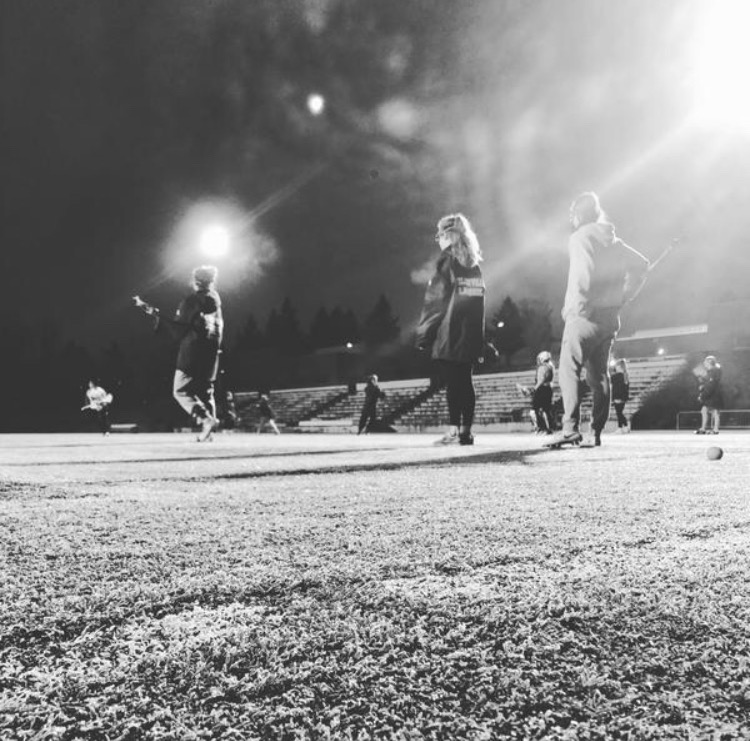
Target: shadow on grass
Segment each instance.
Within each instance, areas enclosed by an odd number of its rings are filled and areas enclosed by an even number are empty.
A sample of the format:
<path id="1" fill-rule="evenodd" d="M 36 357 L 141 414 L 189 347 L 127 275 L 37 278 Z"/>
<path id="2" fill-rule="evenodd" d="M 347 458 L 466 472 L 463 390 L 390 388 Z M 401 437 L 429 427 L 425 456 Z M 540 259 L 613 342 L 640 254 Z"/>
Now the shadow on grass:
<path id="1" fill-rule="evenodd" d="M 306 450 L 263 452 L 241 452 L 237 453 L 212 455 L 208 445 L 202 449 L 206 451 L 205 455 L 186 456 L 117 458 L 108 460 L 94 459 L 43 461 L 36 461 L 32 464 L 27 462 L 11 462 L 2 464 L 7 467 L 14 467 L 73 466 L 128 464 L 163 463 L 232 460 L 278 458 L 300 456 L 336 455 L 357 452 L 352 448 L 336 450 Z M 367 451 L 392 450 L 396 448 L 368 448 Z"/>
<path id="2" fill-rule="evenodd" d="M 191 480 L 219 479 L 230 480 L 267 477 L 272 476 L 293 476 L 311 474 L 355 473 L 371 471 L 394 471 L 421 468 L 442 468 L 460 465 L 478 465 L 515 463 L 526 464 L 527 458 L 550 452 L 541 448 L 536 449 L 508 450 L 451 456 L 437 460 L 421 460 L 393 462 L 372 462 L 314 467 L 315 466 L 302 466 L 292 469 L 227 473 L 209 477 L 198 476 Z"/>

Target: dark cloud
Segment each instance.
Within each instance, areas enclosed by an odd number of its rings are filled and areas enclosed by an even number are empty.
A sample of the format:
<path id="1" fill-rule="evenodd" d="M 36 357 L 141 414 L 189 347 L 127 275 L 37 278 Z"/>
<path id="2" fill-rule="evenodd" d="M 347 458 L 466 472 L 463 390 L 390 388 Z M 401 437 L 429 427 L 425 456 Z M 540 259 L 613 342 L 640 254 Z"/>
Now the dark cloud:
<path id="1" fill-rule="evenodd" d="M 167 302 L 185 283 L 163 258 L 191 253 L 174 245 L 185 216 L 205 202 L 230 203 L 274 257 L 255 264 L 246 253 L 247 281 L 228 281 L 229 317 L 255 312 L 262 318 L 287 295 L 309 316 L 320 304 L 350 306 L 362 315 L 385 292 L 406 325 L 422 298 L 410 276 L 434 255 L 433 225 L 443 212 L 462 210 L 473 219 L 486 255 L 486 270 L 497 304 L 505 294 L 560 303 L 564 276 L 567 203 L 578 190 L 597 188 L 624 238 L 653 257 L 674 233 L 689 232 L 693 240 L 652 282 L 628 320 L 677 323 L 680 317 L 700 313 L 733 261 L 745 230 L 747 142 L 680 129 L 690 107 L 687 79 L 695 4 L 674 0 L 603 2 L 596 0 L 537 1 L 370 0 L 242 0 L 68 0 L 64 3 L 6 2 L 3 29 L 3 258 L 10 273 L 19 277 L 5 297 L 36 318 L 53 317 L 81 336 L 113 331 L 130 295 L 146 286 Z M 326 96 L 325 114 L 312 117 L 305 101 L 312 90 Z M 708 243 L 722 270 L 703 268 Z"/>

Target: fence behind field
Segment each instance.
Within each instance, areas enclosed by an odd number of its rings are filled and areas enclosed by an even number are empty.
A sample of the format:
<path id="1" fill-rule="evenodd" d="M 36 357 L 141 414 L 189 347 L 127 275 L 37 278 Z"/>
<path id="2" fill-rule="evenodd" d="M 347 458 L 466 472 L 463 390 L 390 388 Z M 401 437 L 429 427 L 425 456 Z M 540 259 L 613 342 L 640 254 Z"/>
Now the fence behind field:
<path id="1" fill-rule="evenodd" d="M 729 409 L 720 411 L 720 425 L 721 429 L 750 429 L 750 409 Z M 701 411 L 682 411 L 677 413 L 676 422 L 676 430 L 696 429 L 701 426 Z"/>

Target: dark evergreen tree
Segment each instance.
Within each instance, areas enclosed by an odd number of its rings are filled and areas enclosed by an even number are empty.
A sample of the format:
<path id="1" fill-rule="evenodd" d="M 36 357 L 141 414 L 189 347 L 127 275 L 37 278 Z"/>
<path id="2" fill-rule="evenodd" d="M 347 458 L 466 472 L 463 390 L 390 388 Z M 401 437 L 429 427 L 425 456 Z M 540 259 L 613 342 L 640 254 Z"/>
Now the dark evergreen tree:
<path id="1" fill-rule="evenodd" d="M 304 335 L 299 322 L 296 311 L 293 306 L 290 299 L 286 297 L 283 303 L 279 315 L 279 341 L 277 346 L 284 354 L 301 354 L 305 352 L 307 348 L 307 340 Z"/>
<path id="2" fill-rule="evenodd" d="M 394 315 L 390 304 L 382 293 L 373 309 L 365 320 L 362 335 L 363 340 L 369 345 L 376 346 L 392 342 L 398 339 L 400 332 L 398 320 Z"/>
<path id="3" fill-rule="evenodd" d="M 116 397 L 118 406 L 129 404 L 134 400 L 134 373 L 130 362 L 117 342 L 112 342 L 104 352 L 100 366 L 99 380 L 106 389 Z"/>
<path id="4" fill-rule="evenodd" d="M 267 320 L 264 335 L 264 345 L 270 348 L 278 348 L 281 334 L 280 327 L 280 321 L 279 314 L 276 309 L 272 309 Z"/>
<path id="5" fill-rule="evenodd" d="M 316 349 L 327 347 L 333 344 L 331 337 L 331 320 L 330 315 L 325 307 L 321 307 L 316 313 L 310 326 L 309 335 L 311 346 Z"/>
<path id="6" fill-rule="evenodd" d="M 343 322 L 344 331 L 347 341 L 357 344 L 361 339 L 359 323 L 355 315 L 351 309 L 347 309 L 344 315 Z"/>
<path id="7" fill-rule="evenodd" d="M 72 392 L 74 399 L 83 399 L 88 380 L 96 376 L 95 365 L 90 353 L 86 349 L 72 341 L 68 341 L 60 352 L 58 377 L 60 378 L 61 388 L 69 399 Z"/>
<path id="8" fill-rule="evenodd" d="M 509 365 L 514 354 L 525 346 L 521 314 L 517 305 L 510 297 L 506 297 L 499 310 L 492 315 L 490 331 L 489 333 L 500 355 L 504 359 L 505 363 Z"/>
<path id="9" fill-rule="evenodd" d="M 258 355 L 266 344 L 266 340 L 254 316 L 251 313 L 248 317 L 233 346 L 225 350 L 222 356 L 222 364 L 225 371 L 223 382 L 226 390 L 245 386 L 250 383 L 253 376 L 253 370 Z"/>
<path id="10" fill-rule="evenodd" d="M 534 357 L 542 350 L 550 350 L 552 342 L 552 335 L 551 308 L 546 302 L 539 300 L 525 300 L 520 302 L 519 306 L 524 344 Z"/>
<path id="11" fill-rule="evenodd" d="M 345 345 L 349 340 L 347 333 L 346 314 L 340 306 L 335 306 L 330 315 L 330 346 L 339 345 Z"/>
<path id="12" fill-rule="evenodd" d="M 264 346 L 265 338 L 254 316 L 251 313 L 248 317 L 238 338 L 235 351 L 239 353 L 258 350 Z"/>

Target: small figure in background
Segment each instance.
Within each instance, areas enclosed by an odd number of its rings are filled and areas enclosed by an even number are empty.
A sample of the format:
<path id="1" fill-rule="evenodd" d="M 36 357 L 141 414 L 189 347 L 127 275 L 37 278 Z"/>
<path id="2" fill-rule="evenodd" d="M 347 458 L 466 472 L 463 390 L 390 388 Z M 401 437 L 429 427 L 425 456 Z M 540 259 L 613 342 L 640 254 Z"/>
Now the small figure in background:
<path id="1" fill-rule="evenodd" d="M 722 371 L 716 357 L 708 354 L 703 363 L 703 371 L 699 377 L 699 388 L 698 399 L 701 404 L 701 426 L 694 434 L 719 434 L 720 422 L 720 410 L 723 405 L 721 382 Z M 711 422 L 711 427 L 709 430 L 709 422 Z"/>
<path id="2" fill-rule="evenodd" d="M 526 386 L 519 383 L 515 384 L 518 391 L 525 397 L 530 399 L 532 405 L 529 411 L 529 417 L 533 426 L 533 432 L 540 434 L 551 434 L 555 425 L 553 410 L 553 402 L 552 383 L 554 379 L 554 365 L 551 355 L 548 351 L 541 351 L 537 357 L 537 363 L 535 384 Z"/>
<path id="3" fill-rule="evenodd" d="M 617 421 L 617 432 L 621 434 L 630 432 L 630 425 L 624 413 L 624 407 L 629 398 L 630 381 L 626 361 L 623 359 L 617 359 L 614 364 L 610 379 L 613 406 L 615 410 Z"/>
<path id="4" fill-rule="evenodd" d="M 233 393 L 230 391 L 225 391 L 224 398 L 223 411 L 221 423 L 224 430 L 236 430 L 238 417 Z"/>
<path id="5" fill-rule="evenodd" d="M 96 413 L 100 431 L 107 437 L 110 433 L 110 427 L 108 411 L 114 397 L 93 380 L 89 380 L 86 395 L 87 403 L 80 409 L 85 410 L 91 410 Z"/>
<path id="6" fill-rule="evenodd" d="M 375 422 L 377 415 L 377 404 L 379 400 L 385 398 L 386 394 L 381 389 L 378 382 L 378 375 L 372 374 L 368 378 L 364 391 L 365 395 L 365 400 L 359 420 L 358 431 L 358 435 L 369 431 L 369 427 L 371 423 Z"/>
<path id="7" fill-rule="evenodd" d="M 260 434 L 266 425 L 270 426 L 273 431 L 277 436 L 281 433 L 275 422 L 275 415 L 269 401 L 269 397 L 265 394 L 261 394 L 258 405 L 259 419 L 257 434 Z"/>
<path id="8" fill-rule="evenodd" d="M 537 357 L 536 381 L 532 393 L 532 408 L 537 434 L 552 434 L 554 423 L 552 411 L 552 400 L 553 396 L 552 387 L 555 369 L 550 351 L 541 351 Z"/>

